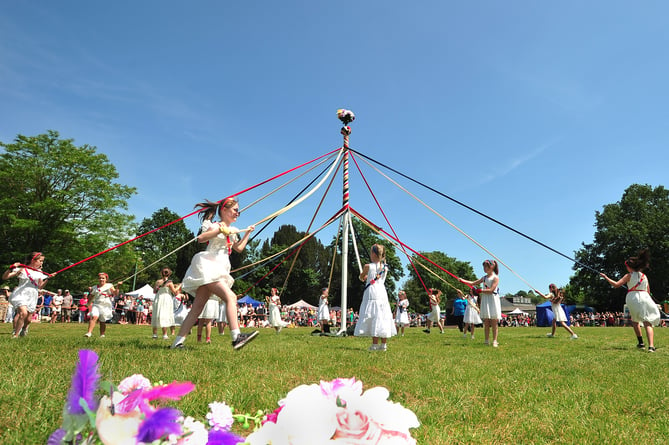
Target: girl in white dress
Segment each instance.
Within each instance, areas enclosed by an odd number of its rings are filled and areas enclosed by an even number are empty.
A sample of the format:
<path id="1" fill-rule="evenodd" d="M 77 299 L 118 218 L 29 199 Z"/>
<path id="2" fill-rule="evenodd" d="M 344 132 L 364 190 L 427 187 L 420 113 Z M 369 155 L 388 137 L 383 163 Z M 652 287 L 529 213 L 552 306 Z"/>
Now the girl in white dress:
<path id="1" fill-rule="evenodd" d="M 26 265 L 16 262 L 7 270 L 2 275 L 2 280 L 7 280 L 14 277 L 18 277 L 19 284 L 10 295 L 9 302 L 14 311 L 12 339 L 26 335 L 34 313 L 36 308 L 39 292 L 46 284 L 50 276 L 41 271 L 45 256 L 40 252 L 33 252 L 25 261 Z"/>
<path id="2" fill-rule="evenodd" d="M 163 267 L 161 271 L 162 278 L 156 281 L 154 285 L 154 290 L 155 296 L 153 304 L 153 313 L 151 321 L 153 337 L 156 340 L 159 327 L 163 334 L 163 339 L 168 339 L 167 329 L 169 328 L 173 330 L 175 325 L 174 316 L 174 296 L 178 294 L 179 290 L 170 278 L 172 271 L 167 267 Z"/>
<path id="3" fill-rule="evenodd" d="M 371 263 L 364 266 L 359 278 L 366 283 L 359 312 L 359 318 L 356 324 L 354 332 L 354 336 L 372 337 L 372 344 L 368 350 L 373 351 L 385 351 L 387 347 L 387 339 L 397 334 L 388 298 L 387 291 L 384 284 L 388 271 L 385 261 L 385 249 L 383 245 L 375 244 L 371 247 L 370 255 Z"/>
<path id="4" fill-rule="evenodd" d="M 113 302 L 119 291 L 115 288 L 113 284 L 107 282 L 109 278 L 105 272 L 98 273 L 99 283 L 91 288 L 88 300 L 89 323 L 87 332 L 84 337 L 91 337 L 97 320 L 100 322 L 100 337 L 104 339 L 106 330 L 106 323 L 112 320 L 113 314 Z M 123 283 L 119 282 L 119 286 Z"/>
<path id="5" fill-rule="evenodd" d="M 463 319 L 464 324 L 463 329 L 464 334 L 463 335 L 466 339 L 468 328 L 471 335 L 471 339 L 474 340 L 474 334 L 475 326 L 483 323 L 481 319 L 479 314 L 480 310 L 477 304 L 477 298 L 470 289 L 470 291 L 468 295 L 464 297 L 467 301 L 467 305 L 465 311 Z M 462 291 L 458 290 L 458 293 L 463 294 Z"/>
<path id="6" fill-rule="evenodd" d="M 211 333 L 213 320 L 219 316 L 220 304 L 220 300 L 217 296 L 212 294 L 207 301 L 203 309 L 198 318 L 197 331 L 197 341 L 202 342 L 202 332 L 204 328 L 206 332 L 206 343 L 211 344 Z"/>
<path id="7" fill-rule="evenodd" d="M 278 294 L 278 290 L 272 287 L 270 296 L 266 298 L 268 306 L 269 312 L 269 323 L 271 327 L 275 328 L 277 334 L 279 334 L 282 329 L 289 324 L 281 319 L 281 314 L 280 310 L 281 304 L 280 298 Z"/>
<path id="8" fill-rule="evenodd" d="M 654 333 L 653 326 L 659 325 L 660 319 L 659 309 L 651 297 L 649 283 L 646 276 L 642 271 L 649 267 L 650 253 L 648 249 L 644 249 L 639 252 L 637 256 L 628 258 L 625 264 L 628 273 L 619 280 L 615 281 L 609 278 L 605 273 L 599 274 L 604 278 L 613 286 L 617 288 L 626 284 L 628 289 L 626 297 L 626 303 L 628 307 L 632 321 L 632 326 L 638 341 L 637 348 L 641 349 L 645 348 L 640 323 L 643 323 L 645 329 L 648 342 L 648 352 L 655 352 L 654 341 Z"/>
<path id="9" fill-rule="evenodd" d="M 405 327 L 410 325 L 407 307 L 408 309 L 409 303 L 405 291 L 399 291 L 398 295 L 398 299 L 396 307 L 395 321 L 396 327 L 398 332 L 401 332 L 401 336 L 404 336 Z"/>
<path id="10" fill-rule="evenodd" d="M 493 338 L 492 347 L 498 347 L 498 322 L 501 317 L 501 304 L 499 300 L 499 279 L 498 275 L 499 271 L 497 261 L 486 259 L 483 263 L 483 268 L 486 275 L 475 281 L 471 281 L 459 279 L 460 282 L 468 285 L 472 288 L 482 283 L 482 287 L 479 292 L 481 300 L 480 307 L 480 317 L 482 318 L 484 326 L 485 345 L 489 344 L 490 331 L 492 327 Z"/>
<path id="11" fill-rule="evenodd" d="M 574 332 L 567 324 L 567 317 L 562 305 L 564 298 L 564 294 L 561 288 L 559 290 L 555 284 L 549 284 L 549 294 L 545 295 L 538 292 L 543 297 L 550 300 L 551 304 L 551 309 L 554 315 L 551 333 L 545 335 L 548 337 L 554 337 L 556 332 L 557 325 L 558 323 L 568 331 L 571 335 L 570 339 L 577 339 L 578 337 Z"/>
<path id="12" fill-rule="evenodd" d="M 443 324 L 441 320 L 440 307 L 440 303 L 442 291 L 438 289 L 429 289 L 429 300 L 430 312 L 428 315 L 426 323 L 427 326 L 424 332 L 428 334 L 430 333 L 430 329 L 433 324 L 436 324 L 439 328 L 442 335 L 444 332 L 444 328 Z"/>
<path id="13" fill-rule="evenodd" d="M 329 310 L 329 302 L 328 298 L 329 294 L 329 289 L 326 287 L 321 289 L 322 293 L 319 299 L 319 303 L 317 315 L 320 327 L 322 333 L 329 332 L 330 311 Z"/>
<path id="14" fill-rule="evenodd" d="M 215 295 L 226 302 L 227 318 L 231 329 L 232 345 L 234 349 L 239 349 L 257 336 L 258 330 L 245 335 L 240 332 L 237 315 L 237 297 L 231 289 L 234 280 L 230 274 L 231 266 L 229 257 L 233 250 L 240 252 L 244 249 L 255 226 L 251 225 L 245 229 L 241 230 L 231 226 L 237 219 L 239 215 L 239 203 L 233 198 L 226 198 L 218 204 L 209 201 L 195 205 L 202 209 L 202 229 L 197 238 L 200 243 L 208 242 L 206 250 L 198 253 L 194 256 L 182 282 L 183 291 L 195 296 L 191 310 L 182 325 L 171 348 L 182 348 L 187 336 L 211 295 Z M 211 222 L 216 213 L 219 217 L 220 222 Z M 240 232 L 245 232 L 241 240 L 238 236 Z"/>

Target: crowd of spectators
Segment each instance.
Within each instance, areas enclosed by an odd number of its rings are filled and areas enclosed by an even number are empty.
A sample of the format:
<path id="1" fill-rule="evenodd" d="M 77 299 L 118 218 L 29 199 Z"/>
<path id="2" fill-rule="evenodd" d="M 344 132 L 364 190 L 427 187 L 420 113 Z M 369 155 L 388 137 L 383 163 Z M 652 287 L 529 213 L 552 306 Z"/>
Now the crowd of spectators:
<path id="1" fill-rule="evenodd" d="M 68 290 L 63 291 L 59 289 L 56 293 L 45 293 L 39 297 L 37 309 L 33 315 L 33 322 L 47 321 L 68 323 L 73 322 L 83 323 L 88 321 L 87 292 L 80 296 L 74 298 Z M 151 323 L 152 309 L 152 300 L 121 294 L 116 300 L 114 305 L 115 313 L 112 323 L 145 325 Z M 577 327 L 609 327 L 629 325 L 629 317 L 623 312 L 571 312 L 569 316 L 571 325 Z M 317 308 L 300 307 L 295 309 L 284 305 L 281 310 L 281 318 L 293 327 L 318 327 Z M 265 327 L 269 325 L 267 308 L 263 303 L 255 307 L 250 304 L 240 304 L 238 314 L 240 325 L 244 327 Z M 535 313 L 515 315 L 504 315 L 499 324 L 503 327 L 529 327 L 537 325 Z M 409 314 L 411 327 L 426 327 L 427 314 L 420 314 L 413 312 Z M 0 302 L 2 315 L 0 322 L 9 322 L 6 316 L 7 297 L 3 294 Z M 331 325 L 339 325 L 341 321 L 341 310 L 331 310 Z M 355 323 L 358 313 L 349 308 L 347 312 L 347 324 Z M 175 302 L 175 310 L 178 306 L 182 300 L 188 307 L 188 298 L 181 294 Z M 669 319 L 662 319 L 659 327 L 669 327 Z M 451 325 L 448 314 L 443 313 L 445 324 Z"/>

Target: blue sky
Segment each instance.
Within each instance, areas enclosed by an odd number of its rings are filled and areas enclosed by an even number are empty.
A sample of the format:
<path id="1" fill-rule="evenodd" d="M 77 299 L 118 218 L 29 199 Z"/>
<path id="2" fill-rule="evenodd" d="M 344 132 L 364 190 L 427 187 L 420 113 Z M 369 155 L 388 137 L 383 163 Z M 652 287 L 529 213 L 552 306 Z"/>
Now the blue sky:
<path id="1" fill-rule="evenodd" d="M 631 183 L 666 185 L 669 137 L 667 129 L 669 5 L 660 1 L 468 2 L 371 0 L 345 3 L 297 1 L 224 2 L 220 1 L 6 2 L 0 20 L 0 141 L 11 142 L 17 134 L 34 135 L 52 129 L 79 145 L 95 145 L 118 169 L 122 183 L 138 187 L 129 209 L 139 221 L 165 206 L 183 216 L 201 199 L 217 200 L 329 152 L 343 144 L 335 111 L 342 107 L 355 111 L 351 147 L 499 220 L 569 256 L 594 237 L 595 212 L 616 201 Z M 447 200 L 404 180 L 403 185 L 498 257 L 533 286 L 545 291 L 549 283 L 568 284 L 573 263 Z M 362 163 L 363 172 L 399 238 L 417 250 L 438 250 L 473 264 L 478 274 L 487 253 Z M 350 204 L 371 220 L 391 231 L 353 165 Z M 245 212 L 238 225 L 253 223 L 281 207 L 305 182 L 298 181 Z M 324 189 L 279 219 L 271 229 L 288 222 L 305 231 Z M 337 179 L 315 224 L 321 224 L 341 204 L 341 181 Z M 503 293 L 530 290 L 527 284 L 502 267 L 499 284 Z M 242 207 L 270 190 L 266 188 L 241 197 Z M 335 225 L 320 233 L 326 243 L 334 235 Z"/>

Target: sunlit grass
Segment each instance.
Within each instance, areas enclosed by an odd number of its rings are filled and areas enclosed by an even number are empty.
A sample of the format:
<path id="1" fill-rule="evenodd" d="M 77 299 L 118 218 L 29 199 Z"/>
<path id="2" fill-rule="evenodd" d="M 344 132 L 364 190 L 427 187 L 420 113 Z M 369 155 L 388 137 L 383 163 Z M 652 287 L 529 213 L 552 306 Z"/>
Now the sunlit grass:
<path id="1" fill-rule="evenodd" d="M 196 344 L 194 336 L 189 337 L 186 350 L 167 350 L 168 341 L 151 339 L 150 327 L 110 325 L 106 338 L 83 338 L 84 325 L 70 324 L 46 325 L 33 324 L 29 337 L 10 340 L 10 325 L 0 325 L 0 350 L 3 360 L 0 382 L 0 444 L 43 444 L 50 433 L 60 425 L 63 404 L 79 348 L 91 348 L 99 353 L 102 377 L 116 381 L 139 372 L 154 381 L 190 380 L 198 389 L 176 404 L 185 414 L 204 419 L 210 401 L 224 401 L 239 411 L 273 410 L 280 399 L 296 385 L 353 376 L 363 381 L 365 387 L 384 386 L 390 390 L 391 399 L 414 411 L 423 425 L 412 432 L 420 444 L 563 443 L 666 443 L 669 432 L 669 376 L 667 372 L 669 353 L 669 329 L 655 329 L 658 351 L 653 354 L 637 350 L 631 328 L 579 328 L 579 340 L 571 341 L 565 331 L 552 339 L 545 337 L 546 328 L 505 328 L 500 331 L 500 347 L 496 349 L 482 345 L 483 330 L 477 330 L 477 340 L 464 339 L 456 329 L 427 335 L 417 328 L 408 329 L 406 336 L 390 339 L 388 352 L 368 352 L 369 339 L 310 336 L 311 329 L 284 329 L 279 336 L 267 328 L 251 345 L 239 351 L 232 351 L 229 335 L 212 337 L 212 345 Z"/>

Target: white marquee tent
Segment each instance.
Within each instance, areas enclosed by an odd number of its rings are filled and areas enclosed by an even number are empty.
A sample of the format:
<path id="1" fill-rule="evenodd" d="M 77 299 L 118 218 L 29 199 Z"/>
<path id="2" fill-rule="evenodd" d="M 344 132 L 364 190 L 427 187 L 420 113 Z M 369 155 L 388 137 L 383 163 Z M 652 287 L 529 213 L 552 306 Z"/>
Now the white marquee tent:
<path id="1" fill-rule="evenodd" d="M 134 291 L 126 293 L 126 295 L 129 295 L 135 297 L 141 297 L 145 299 L 145 300 L 149 300 L 153 301 L 155 297 L 155 295 L 153 291 L 153 289 L 149 284 L 145 284 L 144 286 Z"/>

